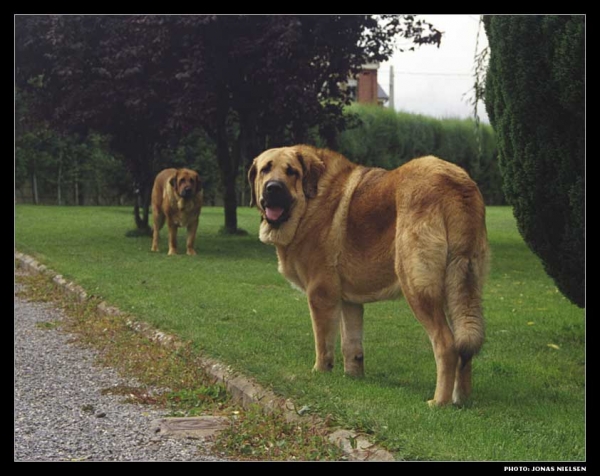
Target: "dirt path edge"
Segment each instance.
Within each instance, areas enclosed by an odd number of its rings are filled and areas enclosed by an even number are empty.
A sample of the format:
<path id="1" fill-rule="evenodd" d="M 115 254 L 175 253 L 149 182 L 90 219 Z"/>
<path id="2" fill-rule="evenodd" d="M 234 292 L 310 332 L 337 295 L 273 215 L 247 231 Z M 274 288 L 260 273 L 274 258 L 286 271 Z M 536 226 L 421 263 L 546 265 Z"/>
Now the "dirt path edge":
<path id="1" fill-rule="evenodd" d="M 199 362 L 208 374 L 224 384 L 233 397 L 237 401 L 245 408 L 253 404 L 258 404 L 267 412 L 279 409 L 283 411 L 288 420 L 298 420 L 302 418 L 292 400 L 283 398 L 264 388 L 252 379 L 233 371 L 230 367 L 216 360 L 202 356 Z M 370 442 L 367 438 L 352 431 L 343 429 L 338 429 L 329 435 L 329 440 L 341 447 L 350 461 L 395 461 L 394 455 Z M 49 277 L 66 292 L 74 296 L 82 302 L 88 299 L 89 295 L 82 287 L 66 279 L 61 275 L 36 261 L 33 257 L 15 250 L 15 258 L 18 267 L 31 274 L 43 274 Z M 178 339 L 154 328 L 150 325 L 144 322 L 132 319 L 124 314 L 117 308 L 103 301 L 97 305 L 97 311 L 102 314 L 115 315 L 121 315 L 127 318 L 127 325 L 147 338 L 169 347 L 177 347 Z"/>

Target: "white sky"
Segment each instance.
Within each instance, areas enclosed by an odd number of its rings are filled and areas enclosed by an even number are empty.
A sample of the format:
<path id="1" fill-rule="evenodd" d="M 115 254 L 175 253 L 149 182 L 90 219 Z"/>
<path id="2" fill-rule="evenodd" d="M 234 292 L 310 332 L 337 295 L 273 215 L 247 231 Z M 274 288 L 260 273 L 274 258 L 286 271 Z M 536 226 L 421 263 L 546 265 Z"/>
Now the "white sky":
<path id="1" fill-rule="evenodd" d="M 418 15 L 428 21 L 436 28 L 444 33 L 439 50 L 435 45 L 426 45 L 415 47 L 415 51 L 396 52 L 391 60 L 380 64 L 378 75 L 378 82 L 385 91 L 389 93 L 390 64 L 394 66 L 394 97 L 395 109 L 437 117 L 472 117 L 473 107 L 468 102 L 472 97 L 470 92 L 474 83 L 474 62 L 477 33 L 479 29 L 479 15 Z M 478 52 L 487 45 L 487 39 L 482 25 L 481 27 Z M 482 121 L 489 123 L 484 104 L 480 102 L 478 108 L 479 116 Z M 466 92 L 468 97 L 462 97 Z"/>

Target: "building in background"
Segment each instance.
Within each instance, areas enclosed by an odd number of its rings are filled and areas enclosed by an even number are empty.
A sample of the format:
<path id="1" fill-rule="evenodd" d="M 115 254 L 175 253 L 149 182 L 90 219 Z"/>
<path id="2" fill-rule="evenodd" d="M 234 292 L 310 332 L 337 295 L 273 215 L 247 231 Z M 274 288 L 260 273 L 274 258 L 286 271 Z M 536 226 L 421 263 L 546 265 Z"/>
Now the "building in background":
<path id="1" fill-rule="evenodd" d="M 378 83 L 378 76 L 379 62 L 372 62 L 364 65 L 361 71 L 357 74 L 356 78 L 349 79 L 348 84 L 351 94 L 352 99 L 361 104 L 376 104 L 383 106 L 389 99 L 388 95 Z"/>

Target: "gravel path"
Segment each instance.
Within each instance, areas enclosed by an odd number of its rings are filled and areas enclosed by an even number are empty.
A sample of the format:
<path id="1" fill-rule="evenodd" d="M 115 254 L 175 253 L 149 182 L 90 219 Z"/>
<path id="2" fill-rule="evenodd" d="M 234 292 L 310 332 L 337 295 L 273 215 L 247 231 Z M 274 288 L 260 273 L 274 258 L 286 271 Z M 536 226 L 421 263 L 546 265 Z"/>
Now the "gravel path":
<path id="1" fill-rule="evenodd" d="M 143 405 L 125 403 L 122 396 L 102 395 L 102 389 L 123 385 L 137 385 L 134 381 L 123 379 L 114 370 L 96 366 L 94 351 L 68 343 L 72 337 L 49 325 L 43 325 L 63 318 L 61 312 L 50 305 L 25 301 L 15 296 L 14 313 L 14 461 L 224 461 L 202 446 L 202 440 L 174 438 L 156 435 L 151 421 L 165 416 L 165 412 Z M 19 285 L 15 283 L 15 294 Z"/>

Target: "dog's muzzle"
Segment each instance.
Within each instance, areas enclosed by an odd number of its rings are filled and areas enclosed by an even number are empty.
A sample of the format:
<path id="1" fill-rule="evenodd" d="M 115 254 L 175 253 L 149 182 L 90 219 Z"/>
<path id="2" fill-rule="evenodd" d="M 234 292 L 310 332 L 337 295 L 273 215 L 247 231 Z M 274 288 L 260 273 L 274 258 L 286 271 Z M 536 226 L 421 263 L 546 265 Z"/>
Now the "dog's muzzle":
<path id="1" fill-rule="evenodd" d="M 193 189 L 190 187 L 186 187 L 182 192 L 181 194 L 182 198 L 186 199 L 192 197 L 193 193 Z"/>
<path id="2" fill-rule="evenodd" d="M 265 183 L 261 200 L 261 206 L 264 210 L 265 218 L 270 225 L 278 225 L 289 219 L 289 213 L 292 202 L 292 197 L 285 183 L 275 180 L 271 180 Z"/>

